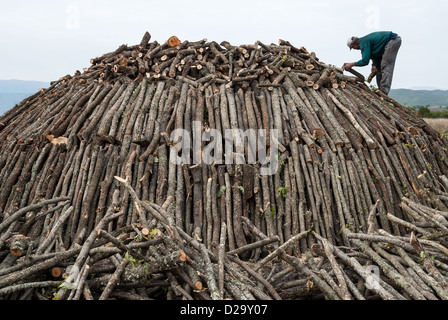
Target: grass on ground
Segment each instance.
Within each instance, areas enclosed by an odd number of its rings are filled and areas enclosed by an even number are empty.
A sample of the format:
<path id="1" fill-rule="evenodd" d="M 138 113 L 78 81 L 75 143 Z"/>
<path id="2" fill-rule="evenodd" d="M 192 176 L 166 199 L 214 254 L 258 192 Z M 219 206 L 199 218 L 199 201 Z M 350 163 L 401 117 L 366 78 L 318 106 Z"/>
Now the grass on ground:
<path id="1" fill-rule="evenodd" d="M 448 119 L 442 118 L 424 118 L 424 121 L 434 129 L 439 132 L 444 134 L 448 133 Z"/>

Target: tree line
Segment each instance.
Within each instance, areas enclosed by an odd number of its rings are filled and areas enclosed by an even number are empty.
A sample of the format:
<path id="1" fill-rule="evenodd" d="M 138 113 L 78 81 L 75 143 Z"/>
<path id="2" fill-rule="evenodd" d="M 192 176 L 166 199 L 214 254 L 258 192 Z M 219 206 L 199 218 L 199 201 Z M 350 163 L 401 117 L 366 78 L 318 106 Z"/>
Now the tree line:
<path id="1" fill-rule="evenodd" d="M 416 106 L 418 107 L 414 107 L 410 108 L 412 111 L 424 118 L 448 118 L 448 109 L 437 111 L 432 111 L 427 107 L 429 106 Z"/>

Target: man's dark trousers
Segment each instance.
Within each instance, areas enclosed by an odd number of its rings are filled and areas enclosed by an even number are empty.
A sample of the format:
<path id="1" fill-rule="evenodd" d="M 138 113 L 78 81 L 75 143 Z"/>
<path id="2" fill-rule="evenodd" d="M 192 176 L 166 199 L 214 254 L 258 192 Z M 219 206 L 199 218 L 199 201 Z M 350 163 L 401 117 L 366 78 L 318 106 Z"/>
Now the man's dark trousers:
<path id="1" fill-rule="evenodd" d="M 389 41 L 385 48 L 385 51 L 382 57 L 380 70 L 378 70 L 377 76 L 377 82 L 379 89 L 387 95 L 390 91 L 397 54 L 402 42 L 401 37 L 397 35 L 397 38 Z"/>

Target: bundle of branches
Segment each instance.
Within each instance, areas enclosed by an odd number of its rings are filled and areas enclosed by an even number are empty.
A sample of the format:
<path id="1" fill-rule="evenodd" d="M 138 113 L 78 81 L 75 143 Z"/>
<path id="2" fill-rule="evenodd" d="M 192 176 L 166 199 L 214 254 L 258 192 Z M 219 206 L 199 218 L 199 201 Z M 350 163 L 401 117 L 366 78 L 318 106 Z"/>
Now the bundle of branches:
<path id="1" fill-rule="evenodd" d="M 173 37 L 164 43 L 151 42 L 147 32 L 138 46 L 122 45 L 116 50 L 91 60 L 91 67 L 62 78 L 28 98 L 0 117 L 0 297 L 6 299 L 306 299 L 446 299 L 448 173 L 447 139 L 430 128 L 423 120 L 379 91 L 373 91 L 359 79 L 345 76 L 341 70 L 318 60 L 315 54 L 281 39 L 278 44 L 231 45 L 227 42 L 183 41 Z M 268 154 L 274 154 L 273 141 L 279 152 L 270 162 L 248 161 L 253 152 L 249 143 L 219 150 L 227 139 L 211 135 L 212 130 L 224 133 L 226 129 L 264 131 Z M 177 163 L 179 142 L 171 137 L 179 128 L 200 142 L 183 155 L 183 163 Z M 212 144 L 214 156 L 225 150 L 226 163 L 217 157 L 211 164 L 201 161 Z M 260 170 L 275 162 L 277 166 L 271 174 L 260 174 Z M 271 135 L 274 129 L 279 133 L 274 141 Z"/>

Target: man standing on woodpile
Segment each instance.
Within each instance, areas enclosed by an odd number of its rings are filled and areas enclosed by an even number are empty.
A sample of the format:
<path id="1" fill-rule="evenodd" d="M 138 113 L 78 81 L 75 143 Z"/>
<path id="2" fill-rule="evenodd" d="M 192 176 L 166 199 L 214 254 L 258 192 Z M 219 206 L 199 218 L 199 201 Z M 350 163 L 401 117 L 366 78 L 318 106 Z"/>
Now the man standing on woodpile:
<path id="1" fill-rule="evenodd" d="M 360 67 L 368 65 L 370 60 L 372 60 L 372 73 L 376 72 L 377 82 L 379 89 L 387 95 L 390 91 L 397 54 L 401 44 L 401 37 L 390 31 L 378 31 L 359 38 L 354 36 L 348 39 L 347 44 L 350 49 L 361 50 L 362 55 L 362 59 L 356 62 L 348 63 L 345 64 L 345 70 L 349 70 L 354 66 Z"/>

